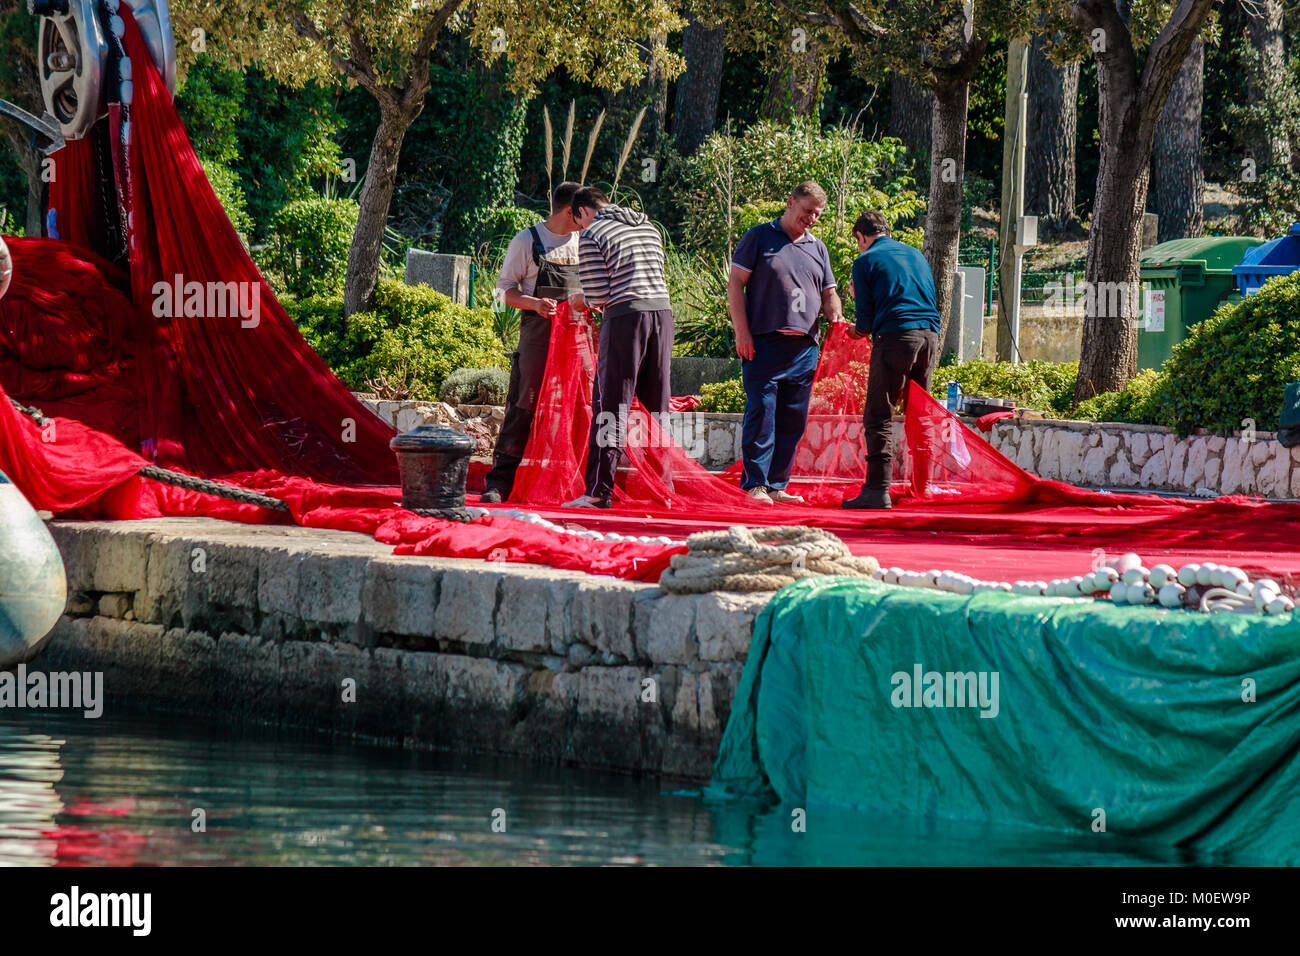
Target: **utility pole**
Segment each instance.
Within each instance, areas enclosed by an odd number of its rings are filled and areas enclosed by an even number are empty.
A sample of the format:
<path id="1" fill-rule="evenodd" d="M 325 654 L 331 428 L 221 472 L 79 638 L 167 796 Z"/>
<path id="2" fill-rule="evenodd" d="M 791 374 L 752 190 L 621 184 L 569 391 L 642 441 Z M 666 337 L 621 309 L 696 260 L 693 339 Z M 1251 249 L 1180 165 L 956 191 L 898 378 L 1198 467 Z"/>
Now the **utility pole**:
<path id="1" fill-rule="evenodd" d="M 999 309 L 996 340 L 996 356 L 1000 361 L 1018 361 L 1021 253 L 1017 249 L 1018 242 L 1017 229 L 1024 212 L 1025 160 L 1027 129 L 1027 83 L 1029 44 L 1027 37 L 1016 37 L 1009 42 L 1006 93 L 998 272 L 999 290 Z"/>

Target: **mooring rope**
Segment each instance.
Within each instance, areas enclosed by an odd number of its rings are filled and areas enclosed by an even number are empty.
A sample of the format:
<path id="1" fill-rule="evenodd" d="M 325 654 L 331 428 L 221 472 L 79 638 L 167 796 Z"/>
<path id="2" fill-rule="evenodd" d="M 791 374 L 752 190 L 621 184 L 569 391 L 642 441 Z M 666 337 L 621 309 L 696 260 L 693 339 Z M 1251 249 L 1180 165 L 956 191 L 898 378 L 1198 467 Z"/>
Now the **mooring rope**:
<path id="1" fill-rule="evenodd" d="M 761 591 L 776 590 L 793 581 L 817 575 L 845 575 L 859 577 L 873 577 L 880 568 L 875 558 L 854 556 L 840 538 L 827 530 L 804 526 L 782 526 L 755 528 L 734 526 L 724 531 L 707 531 L 690 535 L 687 540 L 688 554 L 675 554 L 659 582 L 660 589 L 676 593 L 704 593 L 712 591 Z"/>
<path id="2" fill-rule="evenodd" d="M 214 481 L 148 464 L 138 471 L 140 476 L 192 491 L 211 495 L 239 503 L 252 505 L 286 513 L 290 511 L 289 505 L 282 500 L 238 486 Z M 39 408 L 23 405 L 11 397 L 10 402 L 16 410 L 34 420 L 38 426 L 44 428 L 50 421 Z"/>

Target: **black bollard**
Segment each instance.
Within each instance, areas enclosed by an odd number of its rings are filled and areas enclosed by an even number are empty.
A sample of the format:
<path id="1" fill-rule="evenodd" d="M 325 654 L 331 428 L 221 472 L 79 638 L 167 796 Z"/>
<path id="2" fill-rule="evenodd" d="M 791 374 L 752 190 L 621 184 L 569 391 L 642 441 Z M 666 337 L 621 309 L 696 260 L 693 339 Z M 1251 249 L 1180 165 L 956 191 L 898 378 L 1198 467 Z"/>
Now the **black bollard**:
<path id="1" fill-rule="evenodd" d="M 395 438 L 389 443 L 398 458 L 403 494 L 401 506 L 422 515 L 469 522 L 472 517 L 465 507 L 465 492 L 469 460 L 474 443 L 466 434 L 446 426 L 425 424 Z"/>

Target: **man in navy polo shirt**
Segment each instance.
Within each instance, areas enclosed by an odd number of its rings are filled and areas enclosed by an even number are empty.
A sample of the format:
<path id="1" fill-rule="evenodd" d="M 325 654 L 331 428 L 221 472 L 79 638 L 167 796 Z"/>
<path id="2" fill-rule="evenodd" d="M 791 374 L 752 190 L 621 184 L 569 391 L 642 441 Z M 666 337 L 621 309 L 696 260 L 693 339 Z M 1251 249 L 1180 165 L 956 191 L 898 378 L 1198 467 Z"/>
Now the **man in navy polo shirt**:
<path id="1" fill-rule="evenodd" d="M 806 426 L 812 383 L 818 360 L 818 321 L 822 311 L 832 321 L 844 319 L 826 246 L 807 230 L 818 221 L 828 197 L 818 184 L 808 181 L 794 187 L 781 218 L 747 230 L 733 253 L 728 286 L 729 308 L 741 360 L 746 403 L 742 429 L 743 488 L 759 503 L 802 502 L 803 498 L 786 493 L 796 447 Z"/>

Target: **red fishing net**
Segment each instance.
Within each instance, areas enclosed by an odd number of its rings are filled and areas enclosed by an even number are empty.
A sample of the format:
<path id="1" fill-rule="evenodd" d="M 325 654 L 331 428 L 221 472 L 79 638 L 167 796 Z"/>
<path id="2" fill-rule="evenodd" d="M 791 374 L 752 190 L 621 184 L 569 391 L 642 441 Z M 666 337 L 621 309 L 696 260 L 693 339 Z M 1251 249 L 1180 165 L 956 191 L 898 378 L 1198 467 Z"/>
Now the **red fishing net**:
<path id="1" fill-rule="evenodd" d="M 263 467 L 334 482 L 392 484 L 397 480 L 395 460 L 387 445 L 394 432 L 365 409 L 305 342 L 248 255 L 208 181 L 128 9 L 123 9 L 126 51 L 135 67 L 129 164 L 129 286 L 113 275 L 119 297 L 90 303 L 84 288 L 72 292 L 87 308 L 70 301 L 34 300 L 32 290 L 62 288 L 76 258 L 103 272 L 103 263 L 87 251 L 44 242 L 14 265 L 28 295 L 9 296 L 0 306 L 5 323 L 20 322 L 29 331 L 42 315 L 53 318 L 42 345 L 51 352 L 69 355 L 64 371 L 88 376 L 77 394 L 88 407 L 105 401 L 97 415 L 123 423 L 111 430 L 158 463 L 212 475 Z M 105 247 L 105 216 L 117 212 L 111 187 L 106 195 L 94 136 L 57 152 L 50 202 L 61 237 L 87 247 Z M 5 386 L 19 399 L 71 401 L 70 387 L 14 375 L 12 365 L 0 368 Z M 93 321 L 111 312 L 108 322 Z M 130 294 L 129 309 L 120 294 Z"/>
<path id="2" fill-rule="evenodd" d="M 1035 574 L 1074 572 L 1097 546 L 1115 551 L 1136 547 L 1200 557 L 1218 554 L 1239 567 L 1292 570 L 1297 506 L 1231 500 L 1188 502 L 1096 493 L 1037 479 L 1008 461 L 917 386 L 909 390 L 896 458 L 893 513 L 848 512 L 837 507 L 865 478 L 861 419 L 870 359 L 870 341 L 851 339 L 844 324 L 829 328 L 813 390 L 808 429 L 796 454 L 793 490 L 810 498 L 807 506 L 759 506 L 740 490 L 736 474 L 712 475 L 698 464 L 710 420 L 688 411 L 670 425 L 634 407 L 612 512 L 581 512 L 584 530 L 560 527 L 578 514 L 555 506 L 582 494 L 596 357 L 589 330 L 563 307 L 553 323 L 550 356 L 535 425 L 511 497 L 553 520 L 519 521 L 498 513 L 467 525 L 419 517 L 400 508 L 391 431 L 365 409 L 312 352 L 258 274 L 210 187 L 126 8 L 126 47 L 136 67 L 129 173 L 129 274 L 88 250 L 105 248 L 117 197 L 103 177 L 113 164 L 102 139 L 70 143 L 59 155 L 50 198 L 62 240 L 11 240 L 15 279 L 0 311 L 0 464 L 35 507 L 74 517 L 135 518 L 168 515 L 206 515 L 251 522 L 286 522 L 367 533 L 405 553 L 526 561 L 653 581 L 678 547 L 644 539 L 728 524 L 816 524 L 840 532 L 856 553 L 874 553 L 908 567 L 944 566 L 1009 576 L 1027 561 Z M 287 501 L 290 516 L 158 483 L 137 473 L 152 460 L 242 484 Z M 237 315 L 159 314 L 160 295 L 188 299 L 189 284 L 232 286 L 259 301 L 256 323 Z M 5 390 L 54 418 L 43 427 L 10 408 Z"/>
<path id="3" fill-rule="evenodd" d="M 538 505 L 562 504 L 584 493 L 586 464 L 593 417 L 592 398 L 597 358 L 592 329 L 583 315 L 576 315 L 562 302 L 552 321 L 547 362 L 531 434 L 513 486 L 510 501 Z M 614 503 L 622 507 L 685 508 L 696 506 L 726 504 L 749 507 L 749 497 L 734 484 L 712 475 L 675 441 L 668 418 L 649 414 L 639 401 L 627 413 L 623 431 L 626 437 L 624 462 L 616 473 Z M 611 440 L 615 430 L 610 422 L 597 422 L 598 440 Z M 688 423 L 695 413 L 684 412 Z"/>

